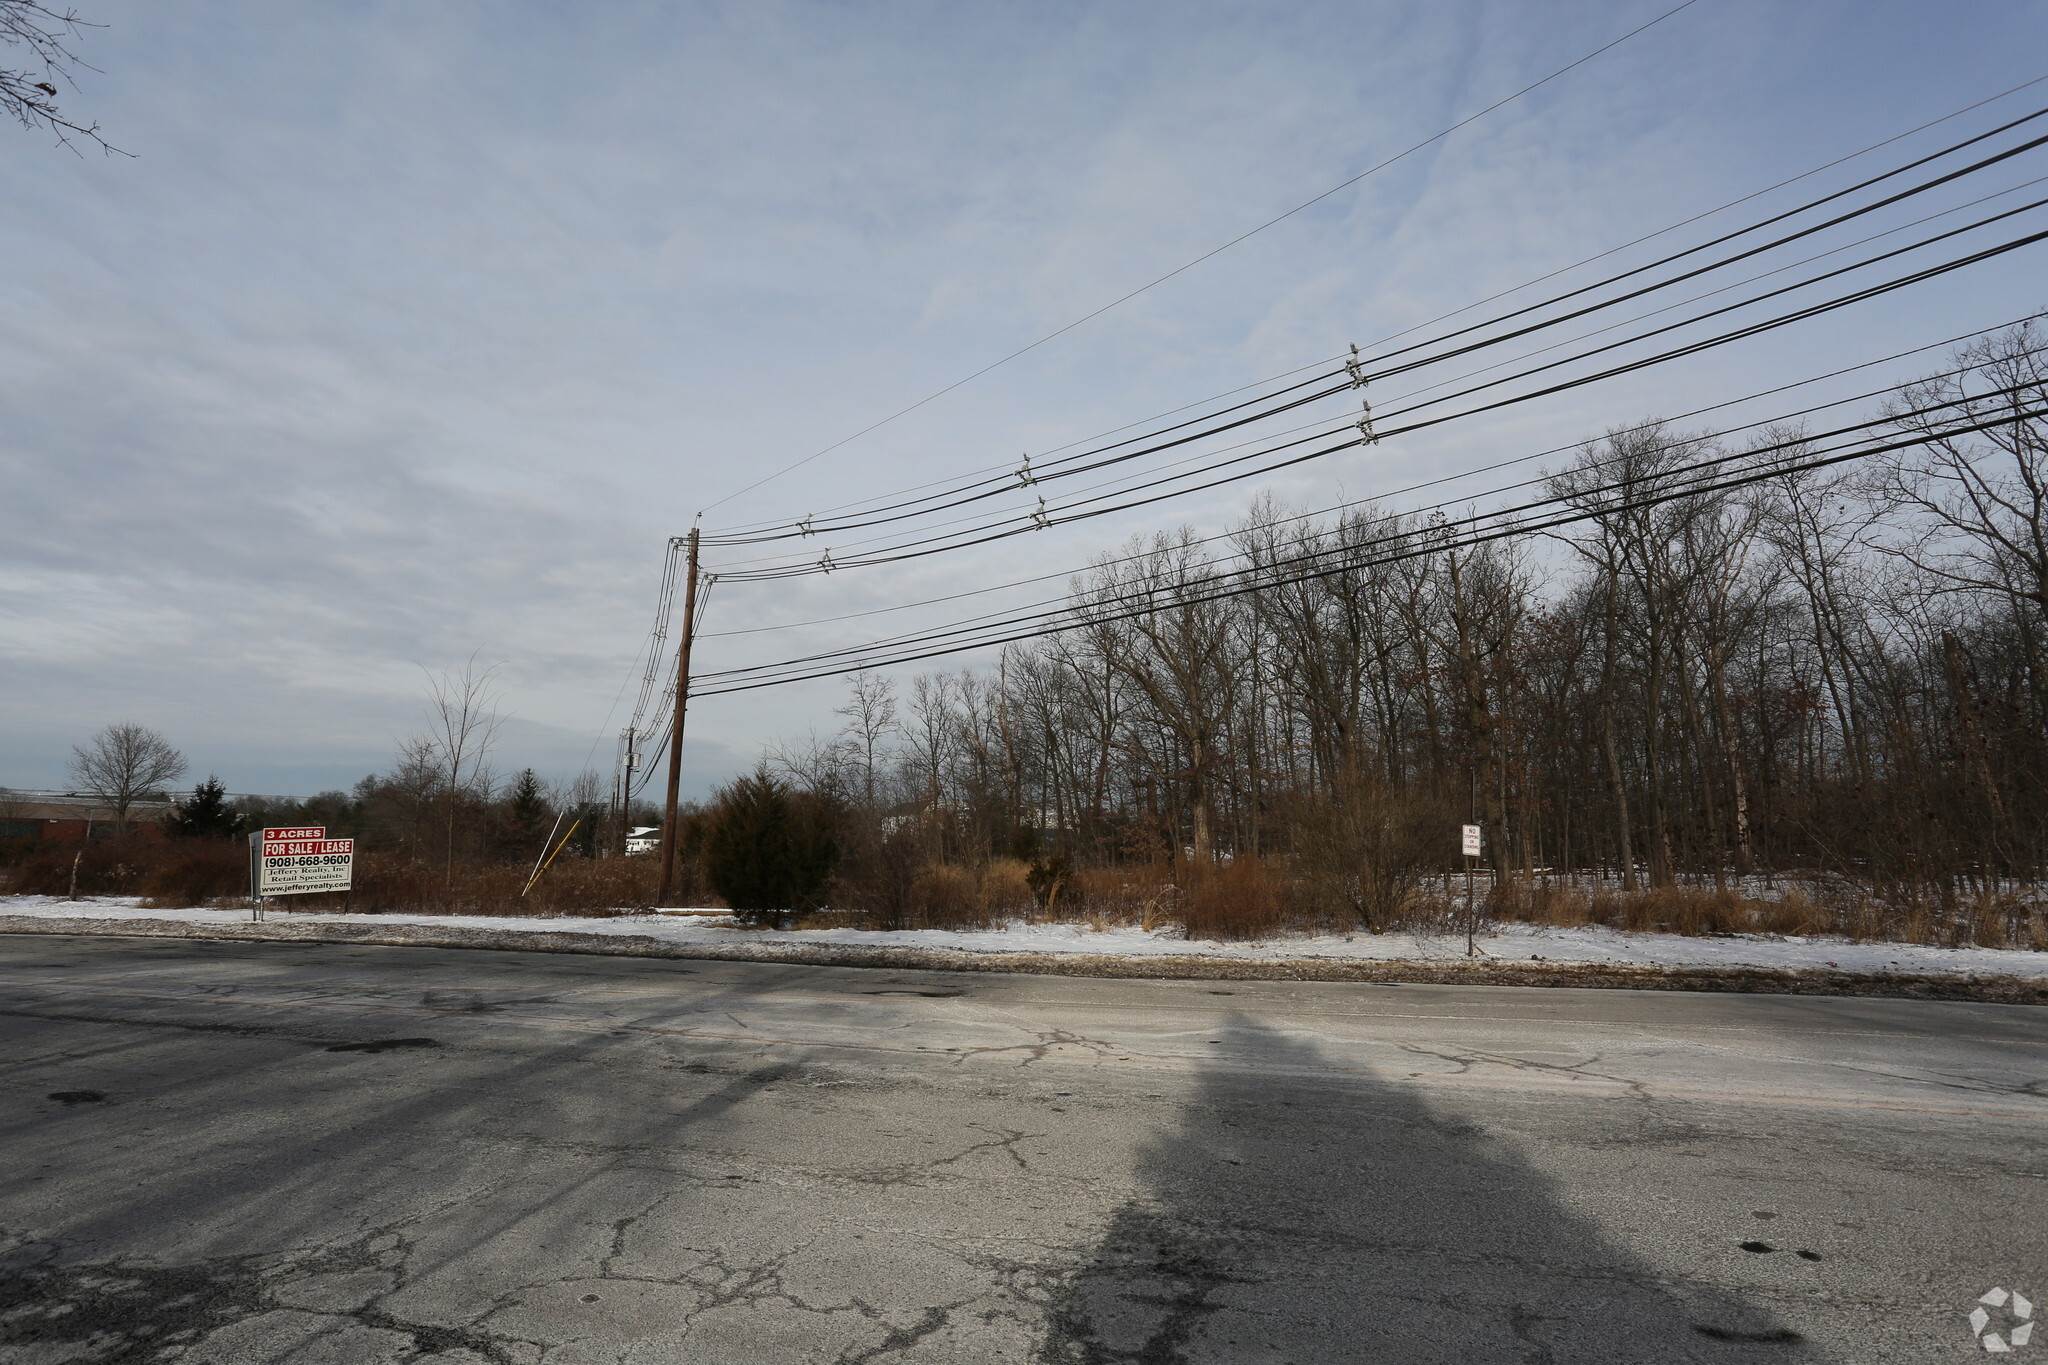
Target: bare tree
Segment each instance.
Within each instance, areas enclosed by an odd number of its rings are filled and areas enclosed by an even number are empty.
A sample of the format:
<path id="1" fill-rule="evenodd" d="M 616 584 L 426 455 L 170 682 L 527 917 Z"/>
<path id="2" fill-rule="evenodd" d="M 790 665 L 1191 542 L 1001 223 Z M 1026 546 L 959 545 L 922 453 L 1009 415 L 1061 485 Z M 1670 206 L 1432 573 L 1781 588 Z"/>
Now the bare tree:
<path id="1" fill-rule="evenodd" d="M 387 827 L 400 846 L 421 858 L 430 840 L 435 808 L 446 786 L 444 767 L 439 751 L 431 736 L 415 735 L 400 742 L 397 758 L 389 774 L 379 779 L 367 779 L 366 805 Z"/>
<path id="2" fill-rule="evenodd" d="M 493 686 L 498 664 L 477 671 L 474 653 L 458 671 L 445 671 L 437 677 L 429 675 L 429 739 L 440 767 L 446 806 L 445 819 L 447 880 L 452 884 L 457 818 L 464 796 L 486 797 L 490 782 L 487 759 L 503 716 L 496 710 L 499 697 Z"/>
<path id="3" fill-rule="evenodd" d="M 943 856 L 946 850 L 946 835 L 951 823 L 947 800 L 947 776 L 957 751 L 960 722 L 955 710 L 957 690 L 953 679 L 944 672 L 927 672 L 914 677 L 908 704 L 909 719 L 903 728 L 909 747 L 907 762 L 915 780 L 926 832 L 935 856 Z"/>
<path id="4" fill-rule="evenodd" d="M 1611 430 L 1603 442 L 1583 446 L 1575 465 L 1550 477 L 1549 490 L 1592 519 L 1565 539 L 1601 579 L 1611 645 L 1625 645 L 1634 655 L 1640 716 L 1637 726 L 1647 788 L 1648 848 L 1652 885 L 1670 884 L 1674 869 L 1671 814 L 1674 767 L 1667 713 L 1667 701 L 1681 686 L 1683 609 L 1695 585 L 1677 550 L 1689 526 L 1713 506 L 1712 498 L 1668 496 L 1650 503 L 1649 496 L 1668 495 L 1681 485 L 1679 472 L 1710 449 L 1710 437 L 1677 435 L 1658 422 Z M 1624 801 L 1620 757 L 1609 755 L 1618 805 Z M 1613 705 L 1611 673 L 1603 686 L 1602 710 Z"/>
<path id="5" fill-rule="evenodd" d="M 1068 713 L 1079 732 L 1073 740 L 1075 754 L 1085 757 L 1085 769 L 1073 774 L 1077 802 L 1087 825 L 1099 829 L 1107 812 L 1114 781 L 1114 759 L 1119 736 L 1124 727 L 1125 688 L 1113 664 L 1130 632 L 1120 623 L 1095 621 L 1082 629 L 1048 642 L 1048 652 L 1068 670 L 1071 701 Z"/>
<path id="6" fill-rule="evenodd" d="M 1595 874 L 1660 888 L 1757 872 L 1871 886 L 1870 932 L 1981 934 L 1964 899 L 2034 887 L 2048 865 L 2048 421 L 2042 337 L 2022 329 L 1962 353 L 1963 373 L 1904 388 L 1888 415 L 1915 443 L 1892 459 L 1829 470 L 1783 468 L 1822 451 L 1788 428 L 1744 438 L 1643 423 L 1591 442 L 1547 486 L 1586 519 L 1557 537 L 1575 553 L 1538 559 L 1505 545 L 1461 545 L 1448 519 L 1395 517 L 1370 509 L 1295 519 L 1267 500 L 1235 532 L 1236 564 L 1184 533 L 1147 538 L 1070 584 L 1068 630 L 1042 643 L 1012 644 L 986 669 L 905 686 L 899 775 L 881 743 L 887 691 L 859 678 L 846 736 L 782 750 L 780 762 L 805 785 L 878 802 L 919 789 L 946 808 L 926 855 L 941 859 L 1017 848 L 1022 825 L 1060 829 L 1063 847 L 1108 862 L 1157 859 L 1192 842 L 1197 861 L 1252 856 L 1301 877 L 1313 903 L 1377 926 L 1404 912 L 1419 879 L 1455 867 L 1444 832 L 1473 806 L 1487 825 L 1506 906 L 1514 880 Z M 1714 454 L 1746 459 L 1771 481 L 1741 490 L 1702 487 L 1696 462 Z M 2007 928 L 1993 934 L 2047 943 L 2048 928 Z"/>
<path id="7" fill-rule="evenodd" d="M 823 741 L 813 729 L 800 740 L 779 740 L 765 748 L 764 758 L 772 767 L 780 770 L 788 780 L 805 790 L 831 794 L 842 799 L 850 796 L 853 782 L 850 770 L 858 761 L 847 741 L 839 738 Z"/>
<path id="8" fill-rule="evenodd" d="M 563 788 L 564 792 L 563 801 L 568 808 L 580 810 L 600 805 L 604 798 L 605 780 L 595 769 L 585 768 Z"/>
<path id="9" fill-rule="evenodd" d="M 957 726 L 953 708 L 955 690 L 951 676 L 939 671 L 918 674 L 913 681 L 910 703 L 911 720 L 907 730 L 913 749 L 913 760 L 918 770 L 923 798 L 935 805 L 942 799 L 946 766 L 952 750 Z"/>
<path id="10" fill-rule="evenodd" d="M 186 759 L 159 732 L 131 721 L 106 726 L 82 746 L 74 747 L 70 771 L 73 782 L 83 791 L 113 806 L 117 821 L 126 829 L 128 811 L 137 799 L 163 792 L 187 771 Z"/>
<path id="11" fill-rule="evenodd" d="M 1961 349 L 1954 358 L 1972 369 L 1906 387 L 1894 405 L 1906 414 L 1896 419 L 1904 431 L 1924 437 L 1924 445 L 1900 453 L 1886 466 L 1885 490 L 1895 504 L 1918 514 L 1917 523 L 1935 531 L 1906 541 L 1900 552 L 1950 590 L 2002 596 L 2048 625 L 2048 421 L 2038 415 L 2048 402 L 2048 339 L 2031 321 Z M 1989 420 L 1996 422 L 1980 433 L 1957 434 L 1960 429 Z M 1951 405 L 1934 414 L 1913 414 L 1936 404 Z"/>
<path id="12" fill-rule="evenodd" d="M 1138 733 L 1161 742 L 1132 744 L 1132 750 L 1157 770 L 1164 782 L 1185 792 L 1194 861 L 1207 865 L 1212 855 L 1216 786 L 1242 642 L 1233 627 L 1234 605 L 1202 600 L 1195 587 L 1210 564 L 1192 527 L 1156 534 L 1148 541 L 1134 540 L 1125 559 L 1103 561 L 1086 587 L 1093 604 L 1121 598 L 1142 608 L 1130 623 L 1129 652 L 1111 661 L 1147 709 Z"/>
<path id="13" fill-rule="evenodd" d="M 878 754 L 884 741 L 897 727 L 897 703 L 891 681 L 886 677 L 864 670 L 854 675 L 850 699 L 846 704 L 836 709 L 835 713 L 848 719 L 843 731 L 857 749 L 862 770 L 864 802 L 871 809 L 875 806 Z"/>
<path id="14" fill-rule="evenodd" d="M 118 152 L 99 134 L 98 124 L 82 125 L 64 116 L 57 103 L 60 83 L 75 86 L 70 74 L 73 66 L 86 66 L 67 47 L 87 24 L 72 10 L 55 11 L 34 0 L 0 0 L 0 45 L 12 50 L 9 55 L 26 61 L 22 67 L 0 66 L 0 111 L 30 130 L 49 129 L 64 146 L 72 146 L 72 136 L 86 138 L 108 152 Z"/>

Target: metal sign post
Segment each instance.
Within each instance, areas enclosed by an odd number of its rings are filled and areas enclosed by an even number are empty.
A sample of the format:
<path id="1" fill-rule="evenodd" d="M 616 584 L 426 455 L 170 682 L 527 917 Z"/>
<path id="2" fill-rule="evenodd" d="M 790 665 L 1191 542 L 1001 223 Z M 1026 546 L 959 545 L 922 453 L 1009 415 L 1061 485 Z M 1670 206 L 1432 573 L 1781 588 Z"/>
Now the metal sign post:
<path id="1" fill-rule="evenodd" d="M 1465 906 L 1468 943 L 1468 957 L 1476 956 L 1476 902 L 1474 880 L 1476 862 L 1482 851 L 1482 826 L 1475 824 L 1462 825 L 1461 847 L 1465 864 L 1467 897 Z"/>
<path id="2" fill-rule="evenodd" d="M 263 834 L 252 832 L 249 836 L 249 850 L 250 895 L 252 906 L 252 922 L 263 922 L 263 901 L 260 889 L 262 880 L 260 863 Z"/>
<path id="3" fill-rule="evenodd" d="M 284 895 L 348 892 L 352 889 L 353 839 L 327 839 L 325 827 L 268 827 L 251 836 L 251 890 L 254 918 L 261 922 L 268 898 Z"/>

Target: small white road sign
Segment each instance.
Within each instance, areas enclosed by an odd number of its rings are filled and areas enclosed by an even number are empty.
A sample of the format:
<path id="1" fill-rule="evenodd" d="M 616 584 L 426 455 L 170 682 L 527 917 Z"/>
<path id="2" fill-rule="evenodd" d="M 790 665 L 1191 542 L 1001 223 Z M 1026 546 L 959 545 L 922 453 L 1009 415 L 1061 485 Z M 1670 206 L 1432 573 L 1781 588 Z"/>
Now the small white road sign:
<path id="1" fill-rule="evenodd" d="M 252 837 L 252 893 L 259 898 L 283 895 L 346 891 L 352 886 L 353 839 L 327 839 L 325 827 L 268 827 Z"/>
<path id="2" fill-rule="evenodd" d="M 1462 826 L 1462 851 L 1464 856 L 1473 857 L 1482 856 L 1482 830 L 1480 825 L 1467 824 Z"/>

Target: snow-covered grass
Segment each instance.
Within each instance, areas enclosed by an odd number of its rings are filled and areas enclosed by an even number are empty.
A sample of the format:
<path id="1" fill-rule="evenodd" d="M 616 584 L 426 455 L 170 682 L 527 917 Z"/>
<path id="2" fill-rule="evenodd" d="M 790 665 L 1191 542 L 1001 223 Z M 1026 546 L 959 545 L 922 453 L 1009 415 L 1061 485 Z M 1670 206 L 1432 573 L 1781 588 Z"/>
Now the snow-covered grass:
<path id="1" fill-rule="evenodd" d="M 1190 941 L 1174 931 L 1064 923 L 1016 923 L 994 930 L 742 929 L 721 912 L 664 912 L 599 918 L 309 914 L 272 910 L 270 922 L 405 924 L 508 931 L 526 935 L 553 933 L 641 936 L 679 945 L 759 945 L 897 946 L 987 954 L 1022 953 L 1149 957 L 1193 957 L 1223 961 L 1448 961 L 1466 958 L 1465 937 L 1411 933 L 1286 935 L 1255 942 Z M 1479 953 L 1493 960 L 1664 967 L 1747 967 L 1960 976 L 2005 976 L 2048 979 L 2048 952 L 1978 948 L 1944 948 L 1813 936 L 1737 935 L 1694 937 L 1653 933 L 1626 933 L 1603 927 L 1556 927 L 1505 923 L 1477 936 Z M 113 920 L 144 919 L 220 925 L 248 923 L 248 910 L 144 908 L 137 898 L 104 897 L 73 901 L 41 896 L 0 896 L 0 916 Z"/>

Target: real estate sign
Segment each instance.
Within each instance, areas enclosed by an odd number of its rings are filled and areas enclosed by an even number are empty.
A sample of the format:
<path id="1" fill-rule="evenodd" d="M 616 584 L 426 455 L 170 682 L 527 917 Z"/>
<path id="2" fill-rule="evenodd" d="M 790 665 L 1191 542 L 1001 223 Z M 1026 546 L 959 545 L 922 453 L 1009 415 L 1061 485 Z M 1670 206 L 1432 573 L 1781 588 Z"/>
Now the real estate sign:
<path id="1" fill-rule="evenodd" d="M 252 892 L 255 897 L 347 891 L 352 885 L 353 839 L 327 839 L 325 827 L 268 827 L 250 836 Z"/>

